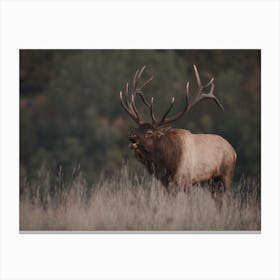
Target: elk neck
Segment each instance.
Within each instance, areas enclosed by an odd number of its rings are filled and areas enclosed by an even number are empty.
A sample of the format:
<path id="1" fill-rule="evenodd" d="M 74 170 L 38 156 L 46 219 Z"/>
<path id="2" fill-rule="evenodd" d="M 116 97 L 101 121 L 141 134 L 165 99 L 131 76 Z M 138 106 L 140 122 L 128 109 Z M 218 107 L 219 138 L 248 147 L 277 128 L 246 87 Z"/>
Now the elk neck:
<path id="1" fill-rule="evenodd" d="M 182 155 L 182 147 L 181 142 L 180 131 L 176 129 L 170 129 L 165 135 L 159 138 L 155 146 L 153 151 L 147 156 L 144 163 L 148 169 L 149 173 L 154 173 L 157 178 L 166 186 L 173 180 L 179 167 Z"/>

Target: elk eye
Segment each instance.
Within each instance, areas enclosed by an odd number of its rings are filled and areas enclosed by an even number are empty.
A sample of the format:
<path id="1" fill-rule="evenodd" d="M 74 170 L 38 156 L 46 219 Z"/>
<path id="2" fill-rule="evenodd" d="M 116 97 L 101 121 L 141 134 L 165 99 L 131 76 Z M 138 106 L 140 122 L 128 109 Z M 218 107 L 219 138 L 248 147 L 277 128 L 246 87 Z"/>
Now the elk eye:
<path id="1" fill-rule="evenodd" d="M 148 137 L 153 135 L 153 131 L 151 130 L 149 130 L 147 131 L 145 136 Z"/>

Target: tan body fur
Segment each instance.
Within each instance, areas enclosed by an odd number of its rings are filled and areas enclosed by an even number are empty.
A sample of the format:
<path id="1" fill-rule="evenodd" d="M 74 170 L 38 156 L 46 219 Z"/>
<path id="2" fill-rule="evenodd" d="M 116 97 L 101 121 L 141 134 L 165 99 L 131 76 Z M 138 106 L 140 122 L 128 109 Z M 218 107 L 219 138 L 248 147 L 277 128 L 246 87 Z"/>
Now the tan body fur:
<path id="1" fill-rule="evenodd" d="M 187 130 L 180 129 L 176 132 L 182 151 L 179 166 L 173 180 L 177 185 L 184 186 L 188 186 L 214 178 L 222 179 L 221 180 L 227 190 L 230 186 L 236 161 L 236 154 L 232 146 L 223 138 L 217 135 L 209 134 L 193 134 Z"/>

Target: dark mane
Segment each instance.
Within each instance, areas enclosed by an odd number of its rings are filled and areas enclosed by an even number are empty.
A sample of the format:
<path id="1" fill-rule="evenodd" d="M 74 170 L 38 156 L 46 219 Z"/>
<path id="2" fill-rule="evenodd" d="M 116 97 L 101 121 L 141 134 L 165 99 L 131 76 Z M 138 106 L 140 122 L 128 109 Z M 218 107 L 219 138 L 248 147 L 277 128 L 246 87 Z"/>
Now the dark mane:
<path id="1" fill-rule="evenodd" d="M 150 155 L 146 157 L 145 161 L 143 162 L 147 167 L 149 172 L 154 175 L 166 186 L 173 180 L 179 165 L 182 153 L 182 149 L 181 147 L 180 138 L 177 131 L 172 129 L 172 130 L 168 131 L 164 137 L 160 137 L 158 140 L 154 150 L 152 151 Z"/>

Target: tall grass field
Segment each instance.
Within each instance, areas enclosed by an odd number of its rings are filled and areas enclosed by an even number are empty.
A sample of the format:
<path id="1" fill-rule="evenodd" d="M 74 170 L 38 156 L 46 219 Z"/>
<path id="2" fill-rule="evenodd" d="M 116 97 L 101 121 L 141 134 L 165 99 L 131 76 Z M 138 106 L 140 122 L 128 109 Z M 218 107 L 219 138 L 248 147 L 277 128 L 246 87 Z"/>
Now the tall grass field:
<path id="1" fill-rule="evenodd" d="M 69 180 L 65 181 L 61 169 L 55 180 L 50 180 L 49 174 L 43 170 L 34 180 L 24 180 L 20 187 L 20 231 L 27 231 L 129 231 L 235 231 L 256 231 L 261 229 L 261 215 L 260 180 L 242 178 L 233 184 L 230 192 L 223 195 L 212 196 L 208 186 L 193 186 L 189 192 L 179 191 L 176 195 L 168 193 L 160 183 L 150 175 L 146 173 L 139 175 L 132 175 L 128 167 L 124 166 L 121 170 L 110 176 L 101 176 L 97 183 L 90 185 L 84 177 L 75 169 Z M 217 198 L 221 206 L 217 208 Z"/>

